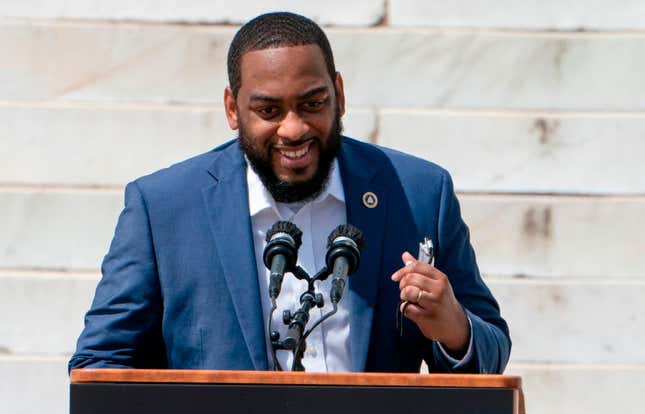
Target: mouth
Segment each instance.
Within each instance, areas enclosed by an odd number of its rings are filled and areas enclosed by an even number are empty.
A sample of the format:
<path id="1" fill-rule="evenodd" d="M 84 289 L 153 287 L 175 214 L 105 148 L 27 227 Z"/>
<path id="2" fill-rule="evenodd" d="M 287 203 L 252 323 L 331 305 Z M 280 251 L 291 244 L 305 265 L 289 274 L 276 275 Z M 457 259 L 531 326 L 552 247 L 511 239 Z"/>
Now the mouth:
<path id="1" fill-rule="evenodd" d="M 291 160 L 296 160 L 301 158 L 305 156 L 309 151 L 309 147 L 307 147 L 296 151 L 292 151 L 280 150 L 279 151 L 281 155 Z"/>
<path id="2" fill-rule="evenodd" d="M 291 146 L 285 147 L 287 146 L 276 146 L 276 150 L 278 151 L 280 155 L 290 160 L 297 160 L 305 157 L 309 153 L 313 141 L 310 140 L 301 145 L 295 147 Z"/>
<path id="3" fill-rule="evenodd" d="M 273 147 L 278 156 L 278 160 L 277 161 L 279 166 L 287 170 L 296 171 L 304 169 L 311 165 L 314 161 L 315 147 L 313 138 L 303 143 L 295 146 L 277 145 Z"/>

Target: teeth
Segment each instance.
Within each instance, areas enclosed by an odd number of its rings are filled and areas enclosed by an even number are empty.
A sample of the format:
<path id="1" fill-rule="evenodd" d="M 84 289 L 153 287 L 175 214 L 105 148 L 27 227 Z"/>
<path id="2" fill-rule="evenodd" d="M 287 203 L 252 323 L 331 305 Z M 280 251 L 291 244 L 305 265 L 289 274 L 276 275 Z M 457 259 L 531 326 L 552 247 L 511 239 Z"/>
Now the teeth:
<path id="1" fill-rule="evenodd" d="M 310 148 L 306 147 L 297 151 L 289 151 L 281 150 L 280 153 L 284 156 L 291 159 L 295 159 L 299 158 L 303 156 L 308 152 L 309 149 Z"/>

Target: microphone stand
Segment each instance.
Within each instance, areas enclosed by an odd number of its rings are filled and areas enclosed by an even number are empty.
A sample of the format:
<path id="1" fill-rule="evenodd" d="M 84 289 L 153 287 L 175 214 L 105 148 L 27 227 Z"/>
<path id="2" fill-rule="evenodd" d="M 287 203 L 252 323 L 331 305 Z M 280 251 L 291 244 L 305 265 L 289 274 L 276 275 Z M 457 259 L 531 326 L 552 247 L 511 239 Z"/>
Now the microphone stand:
<path id="1" fill-rule="evenodd" d="M 321 307 L 325 305 L 321 293 L 316 294 L 313 290 L 309 289 L 300 296 L 301 308 L 293 315 L 287 310 L 284 315 L 285 322 L 289 321 L 289 329 L 285 341 L 289 342 L 287 348 L 292 350 L 294 357 L 292 371 L 305 371 L 302 361 L 306 347 L 306 343 L 303 334 L 304 328 L 308 322 L 310 317 L 309 312 L 315 306 Z"/>
<path id="2" fill-rule="evenodd" d="M 338 311 L 338 307 L 337 303 L 333 303 L 333 309 L 326 314 L 322 316 L 319 320 L 314 323 L 313 326 L 306 331 L 298 345 L 294 355 L 300 355 L 300 360 L 302 359 L 302 355 L 306 348 L 306 341 L 307 337 L 311 334 L 314 329 L 330 317 L 334 315 Z M 295 357 L 294 359 L 294 365 L 295 363 Z M 292 370 L 296 370 L 292 368 Z"/>
<path id="3" fill-rule="evenodd" d="M 279 349 L 283 349 L 281 344 L 279 340 L 279 333 L 276 331 L 272 331 L 272 320 L 273 314 L 277 307 L 276 299 L 271 299 L 271 308 L 267 322 L 267 331 L 269 334 L 271 345 L 271 354 L 273 365 L 273 371 L 281 371 L 283 370 L 281 366 L 277 357 L 276 352 Z"/>
<path id="4" fill-rule="evenodd" d="M 293 358 L 292 371 L 305 371 L 302 361 L 306 347 L 306 338 L 316 326 L 317 326 L 325 319 L 332 315 L 328 314 L 315 323 L 313 327 L 303 334 L 305 328 L 309 320 L 310 316 L 309 311 L 315 307 L 322 308 L 324 305 L 324 299 L 322 293 L 316 293 L 315 289 L 314 282 L 325 280 L 330 274 L 328 268 L 324 267 L 312 277 L 303 269 L 297 265 L 292 273 L 300 280 L 307 280 L 308 288 L 300 297 L 300 301 L 301 307 L 293 315 L 290 310 L 283 311 L 283 323 L 288 326 L 288 331 L 284 340 L 280 340 L 280 334 L 276 331 L 271 331 L 271 315 L 275 309 L 273 304 L 268 324 L 272 349 L 272 354 L 274 366 L 278 370 L 282 370 L 275 354 L 277 350 L 291 350 L 293 354 Z M 335 313 L 336 309 L 330 313 Z"/>
<path id="5" fill-rule="evenodd" d="M 272 294 L 272 306 L 267 324 L 272 348 L 272 356 L 274 364 L 274 369 L 281 370 L 276 354 L 277 350 L 283 349 L 293 351 L 293 358 L 292 371 L 305 371 L 302 361 L 306 347 L 306 339 L 315 328 L 338 311 L 338 302 L 341 300 L 346 281 L 347 274 L 352 273 L 357 269 L 363 242 L 362 232 L 353 225 L 339 225 L 330 235 L 328 239 L 328 250 L 326 256 L 327 265 L 312 277 L 300 266 L 295 266 L 291 272 L 297 279 L 306 280 L 308 285 L 307 289 L 300 297 L 301 307 L 293 315 L 290 310 L 283 311 L 283 323 L 289 327 L 285 339 L 281 341 L 279 332 L 271 330 L 272 315 L 276 308 L 276 298 Z M 334 272 L 330 297 L 333 309 L 315 322 L 311 328 L 304 332 L 310 317 L 309 312 L 313 307 L 324 308 L 324 302 L 323 295 L 315 291 L 314 282 L 324 280 Z"/>

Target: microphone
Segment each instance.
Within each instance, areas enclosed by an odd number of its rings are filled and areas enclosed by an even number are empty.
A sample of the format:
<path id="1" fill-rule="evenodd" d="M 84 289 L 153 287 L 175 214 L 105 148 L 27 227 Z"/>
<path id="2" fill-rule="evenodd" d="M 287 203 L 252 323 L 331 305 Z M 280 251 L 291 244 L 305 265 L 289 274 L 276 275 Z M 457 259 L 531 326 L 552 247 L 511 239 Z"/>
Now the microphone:
<path id="1" fill-rule="evenodd" d="M 332 274 L 333 275 L 330 294 L 332 304 L 336 304 L 341 300 L 346 282 L 347 275 L 353 273 L 358 269 L 360 262 L 360 250 L 363 248 L 364 242 L 362 231 L 357 228 L 349 224 L 345 225 L 340 225 L 329 235 L 326 258 L 326 264 L 328 269 L 333 269 Z"/>
<path id="2" fill-rule="evenodd" d="M 284 273 L 294 270 L 297 260 L 297 251 L 301 245 L 302 231 L 294 224 L 287 221 L 277 221 L 268 231 L 266 237 L 267 244 L 263 253 L 263 258 L 265 266 L 270 269 L 269 290 L 269 295 L 271 300 L 275 301 L 280 293 Z"/>

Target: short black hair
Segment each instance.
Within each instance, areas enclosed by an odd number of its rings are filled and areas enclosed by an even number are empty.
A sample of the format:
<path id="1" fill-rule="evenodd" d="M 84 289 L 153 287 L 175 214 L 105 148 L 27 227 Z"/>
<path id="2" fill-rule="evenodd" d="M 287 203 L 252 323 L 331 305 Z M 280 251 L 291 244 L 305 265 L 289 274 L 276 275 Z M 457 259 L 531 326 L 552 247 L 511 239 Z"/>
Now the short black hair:
<path id="1" fill-rule="evenodd" d="M 288 12 L 272 12 L 255 17 L 240 28 L 234 37 L 229 48 L 227 62 L 229 84 L 235 99 L 241 86 L 241 76 L 240 65 L 243 54 L 250 51 L 293 46 L 299 46 L 315 44 L 320 47 L 330 76 L 333 82 L 336 75 L 336 71 L 332 51 L 328 39 L 322 29 L 313 21 L 303 16 Z"/>

